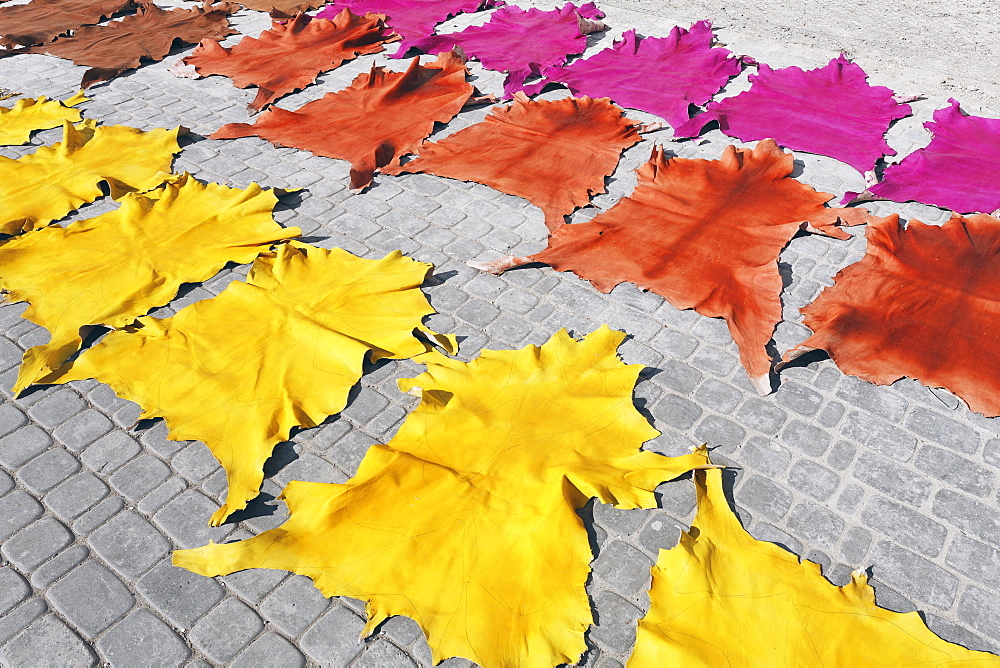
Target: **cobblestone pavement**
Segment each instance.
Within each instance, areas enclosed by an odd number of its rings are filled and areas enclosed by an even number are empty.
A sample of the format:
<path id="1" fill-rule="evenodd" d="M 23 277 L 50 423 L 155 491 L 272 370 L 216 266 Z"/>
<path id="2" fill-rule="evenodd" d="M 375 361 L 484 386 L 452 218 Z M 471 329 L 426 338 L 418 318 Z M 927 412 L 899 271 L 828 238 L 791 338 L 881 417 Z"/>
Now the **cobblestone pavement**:
<path id="1" fill-rule="evenodd" d="M 827 359 L 784 370 L 777 392 L 761 399 L 749 385 L 723 322 L 674 309 L 658 297 L 625 284 L 604 296 L 579 279 L 544 267 L 518 269 L 500 277 L 478 274 L 465 261 L 540 250 L 546 236 L 540 212 L 523 201 L 482 186 L 422 175 L 382 177 L 363 195 L 347 192 L 347 164 L 257 140 L 212 141 L 202 138 L 226 122 L 245 120 L 251 92 L 234 89 L 228 79 L 182 80 L 166 73 L 177 55 L 92 90 L 85 116 L 146 129 L 184 124 L 194 133 L 175 165 L 206 181 L 305 189 L 283 200 L 277 220 L 301 227 L 311 242 L 375 258 L 395 248 L 436 265 L 436 278 L 426 290 L 439 313 L 428 324 L 462 336 L 462 358 L 473 358 L 482 347 L 507 348 L 542 342 L 562 326 L 582 335 L 606 322 L 633 335 L 620 349 L 626 362 L 649 365 L 636 389 L 637 402 L 663 434 L 645 447 L 676 455 L 707 441 L 719 460 L 733 465 L 737 512 L 752 534 L 822 564 L 827 578 L 843 584 L 852 568 L 870 569 L 880 605 L 901 611 L 919 609 L 936 633 L 970 647 L 996 651 L 1000 643 L 1000 422 L 970 413 L 955 397 L 906 380 L 881 388 L 844 375 Z M 363 608 L 356 600 L 323 598 L 305 577 L 255 569 L 211 580 L 171 566 L 171 550 L 250 536 L 282 523 L 287 510 L 275 497 L 289 480 L 344 481 L 355 471 L 369 444 L 390 438 L 417 400 L 397 391 L 394 379 L 417 374 L 417 364 L 388 363 L 366 375 L 345 412 L 279 446 L 268 464 L 263 496 L 233 522 L 212 530 L 205 523 L 224 495 L 224 475 L 203 444 L 168 442 L 162 420 L 137 422 L 138 408 L 95 381 L 36 389 L 16 399 L 9 392 L 23 348 L 45 341 L 46 331 L 20 319 L 24 304 L 0 307 L 0 664 L 9 665 L 69 664 L 236 665 L 427 666 L 431 657 L 420 628 L 407 618 L 391 618 L 366 642 L 359 642 Z M 685 479 L 661 486 L 662 510 L 620 511 L 597 503 L 584 509 L 597 551 L 589 590 L 600 621 L 591 631 L 585 665 L 609 668 L 625 663 L 634 639 L 634 622 L 647 607 L 648 569 L 660 548 L 671 547 L 695 509 L 691 482 Z M 793 239 L 782 255 L 785 318 L 774 339 L 781 352 L 807 337 L 797 309 L 812 300 L 840 268 L 862 257 L 863 228 L 848 242 L 807 235 Z M 698 142 L 674 143 L 661 131 L 627 152 L 606 193 L 573 217 L 580 222 L 607 208 L 634 187 L 633 169 L 646 159 L 654 141 L 683 157 L 717 157 L 729 139 L 714 131 Z M 53 58 L 32 55 L 3 60 L 0 85 L 30 95 L 67 96 L 74 93 L 83 69 Z M 861 189 L 862 177 L 832 159 L 799 154 L 802 180 L 834 194 Z M 280 103 L 288 109 L 342 87 L 382 56 L 360 58 Z M 915 102 L 916 115 L 893 126 L 889 142 L 904 154 L 930 140 L 920 125 L 944 99 Z M 217 293 L 247 271 L 244 265 L 184 291 L 160 316 Z M 939 223 L 946 214 L 928 206 L 879 203 L 874 210 Z M 239 30 L 254 35 L 268 25 L 264 14 L 241 11 L 234 19 Z M 472 64 L 478 87 L 499 93 L 501 77 Z M 486 107 L 462 113 L 438 138 L 485 117 Z M 616 10 L 609 8 L 611 32 L 591 42 L 601 48 L 628 25 L 615 24 Z M 673 23 L 652 17 L 641 32 L 665 35 Z M 112 205 L 103 200 L 82 209 L 76 217 L 91 217 Z M 37 136 L 35 146 L 58 140 L 59 130 Z M 3 155 L 20 156 L 33 147 L 0 149 Z M 746 86 L 745 73 L 727 91 Z M 654 117 L 630 111 L 645 123 Z"/>

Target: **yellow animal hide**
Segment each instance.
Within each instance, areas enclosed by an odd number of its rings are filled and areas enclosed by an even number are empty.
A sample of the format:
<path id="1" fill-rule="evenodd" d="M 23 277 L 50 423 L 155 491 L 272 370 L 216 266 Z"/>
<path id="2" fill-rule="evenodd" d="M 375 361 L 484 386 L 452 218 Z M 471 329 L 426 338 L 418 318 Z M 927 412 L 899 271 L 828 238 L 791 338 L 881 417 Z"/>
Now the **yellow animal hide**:
<path id="1" fill-rule="evenodd" d="M 917 612 L 900 614 L 876 606 L 873 591 L 862 572 L 855 572 L 849 585 L 836 587 L 823 577 L 817 563 L 803 561 L 774 544 L 756 540 L 743 529 L 724 497 L 720 470 L 696 471 L 695 476 L 699 508 L 691 530 L 682 534 L 679 546 L 662 552 L 652 571 L 651 609 L 639 623 L 635 650 L 628 668 L 661 668 L 665 666 L 754 668 L 768 666 L 812 668 L 818 666 L 904 666 L 997 668 L 1000 658 L 946 642 L 927 629 Z"/>
<path id="2" fill-rule="evenodd" d="M 81 347 L 81 328 L 95 324 L 117 329 L 133 322 L 135 318 L 172 300 L 182 283 L 208 280 L 228 262 L 247 263 L 278 241 L 300 235 L 299 228 L 281 228 L 271 217 L 277 196 L 253 183 L 245 190 L 214 184 L 203 184 L 186 174 L 174 177 L 160 187 L 142 194 L 126 194 L 117 210 L 63 227 L 50 226 L 12 239 L 0 246 L 0 289 L 8 292 L 7 301 L 28 301 L 30 305 L 23 317 L 50 330 L 51 341 L 27 350 L 13 392 L 17 392 L 54 372 Z"/>
<path id="3" fill-rule="evenodd" d="M 147 190 L 162 182 L 170 170 L 174 154 L 180 151 L 177 139 L 179 128 L 173 130 L 157 129 L 146 132 L 126 126 L 96 127 L 96 121 L 86 120 L 75 126 L 65 121 L 63 141 L 36 151 L 19 159 L 12 159 L 0 156 L 0 234 L 15 234 L 41 227 L 68 214 L 83 204 L 92 202 L 102 195 L 100 182 L 108 182 L 112 198 L 117 199 L 128 192 Z"/>
<path id="4" fill-rule="evenodd" d="M 391 615 L 407 615 L 425 630 L 435 662 L 459 655 L 487 667 L 546 667 L 578 661 L 585 648 L 584 632 L 593 621 L 585 586 L 592 556 L 585 527 L 577 512 L 592 496 L 622 508 L 653 508 L 655 486 L 692 469 L 709 465 L 704 451 L 673 458 L 638 449 L 643 442 L 659 434 L 633 406 L 632 391 L 642 366 L 622 364 L 615 352 L 625 334 L 604 327 L 576 342 L 563 329 L 541 347 L 532 345 L 517 351 L 486 351 L 469 364 L 434 353 L 418 358 L 429 366 L 423 375 L 399 382 L 401 389 L 418 391 L 423 399 L 388 445 L 372 445 L 354 478 L 343 484 L 290 482 L 283 494 L 292 515 L 284 525 L 245 541 L 175 552 L 174 564 L 211 577 L 249 568 L 285 569 L 311 577 L 325 596 L 352 596 L 367 601 L 367 634 Z"/>
<path id="5" fill-rule="evenodd" d="M 216 526 L 258 494 L 263 477 L 263 465 L 277 443 L 287 440 L 293 427 L 313 427 L 345 407 L 349 391 L 362 375 L 363 358 L 407 358 L 427 351 L 430 345 L 413 334 L 419 328 L 453 348 L 453 339 L 439 337 L 422 326 L 421 318 L 434 312 L 419 288 L 431 266 L 393 252 L 379 260 L 364 260 L 339 249 L 327 250 L 293 242 L 279 247 L 273 256 L 257 258 L 246 282 L 233 282 L 217 297 L 192 304 L 168 319 L 139 318 L 135 327 L 111 333 L 59 373 L 44 379 L 48 383 L 93 377 L 109 384 L 119 395 L 140 404 L 145 418 L 164 417 L 172 440 L 200 440 L 208 446 L 226 471 L 229 487 L 227 502 L 209 521 Z"/>
<path id="6" fill-rule="evenodd" d="M 81 91 L 65 101 L 49 100 L 44 96 L 34 99 L 30 98 L 18 100 L 12 108 L 0 107 L 0 144 L 8 146 L 26 144 L 30 139 L 32 132 L 61 126 L 66 120 L 73 123 L 81 121 L 81 112 L 74 106 L 88 100 Z"/>

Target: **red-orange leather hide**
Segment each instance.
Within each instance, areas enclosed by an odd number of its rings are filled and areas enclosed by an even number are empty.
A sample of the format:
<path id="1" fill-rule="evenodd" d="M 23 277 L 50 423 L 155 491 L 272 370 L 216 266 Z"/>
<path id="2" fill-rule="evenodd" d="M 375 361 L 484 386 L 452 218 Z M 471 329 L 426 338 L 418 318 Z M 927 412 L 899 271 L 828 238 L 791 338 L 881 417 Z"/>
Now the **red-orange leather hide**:
<path id="1" fill-rule="evenodd" d="M 521 197 L 544 210 L 547 227 L 551 230 L 565 223 L 564 216 L 589 203 L 592 195 L 605 192 L 604 179 L 615 171 L 622 151 L 640 141 L 637 123 L 623 116 L 623 111 L 605 98 L 568 98 L 552 101 L 532 101 L 523 95 L 516 95 L 511 105 L 495 107 L 483 122 L 464 129 L 442 140 L 422 147 L 417 158 L 400 167 L 381 170 L 391 174 L 422 172 L 487 185 L 505 193 Z"/>
<path id="2" fill-rule="evenodd" d="M 637 170 L 638 185 L 633 194 L 587 223 L 565 225 L 553 231 L 546 249 L 530 257 L 494 261 L 501 269 L 536 261 L 548 264 L 558 271 L 570 271 L 591 282 L 599 291 L 608 292 L 620 282 L 630 282 L 661 295 L 678 309 L 693 309 L 706 316 L 724 318 L 739 349 L 742 364 L 760 392 L 768 391 L 771 360 L 765 348 L 782 316 L 780 297 L 782 282 L 777 263 L 780 252 L 799 230 L 805 229 L 838 238 L 850 238 L 837 224 L 859 224 L 870 220 L 866 209 L 826 208 L 825 203 L 833 197 L 792 179 L 793 155 L 782 151 L 772 140 L 762 140 L 753 150 L 727 146 L 720 160 L 668 159 L 660 147 L 655 147 L 649 161 Z"/>
<path id="3" fill-rule="evenodd" d="M 95 24 L 112 16 L 117 13 L 134 10 L 136 6 L 133 0 L 36 0 L 32 0 L 28 4 L 6 7 L 0 10 L 0 46 L 8 49 L 43 44 L 53 39 L 59 35 L 88 24 Z"/>
<path id="4" fill-rule="evenodd" d="M 71 60 L 78 65 L 91 67 L 83 76 L 81 87 L 86 88 L 96 83 L 112 79 L 127 69 L 139 67 L 143 58 L 153 61 L 162 60 L 169 52 L 175 40 L 195 44 L 206 38 L 221 39 L 236 32 L 229 27 L 228 16 L 238 9 L 238 5 L 224 3 L 208 4 L 190 9 L 164 10 L 149 2 L 138 2 L 139 12 L 108 24 L 82 27 L 71 36 L 57 38 L 54 42 L 18 51 L 22 53 L 43 53 Z"/>
<path id="5" fill-rule="evenodd" d="M 434 62 L 422 66 L 415 57 L 405 72 L 392 72 L 380 67 L 373 67 L 370 73 L 360 75 L 345 89 L 329 94 L 294 111 L 273 107 L 265 111 L 254 124 L 237 123 L 225 125 L 212 135 L 213 139 L 259 136 L 277 145 L 300 148 L 322 156 L 351 161 L 351 188 L 359 189 L 370 185 L 375 169 L 396 163 L 401 156 L 415 151 L 433 129 L 435 122 L 446 122 L 456 115 L 470 98 L 475 88 L 466 81 L 467 72 L 464 58 L 452 52 L 441 53 Z"/>
<path id="6" fill-rule="evenodd" d="M 287 19 L 292 18 L 299 13 L 318 8 L 325 4 L 323 0 L 239 0 L 239 2 L 244 8 L 257 11 L 269 12 L 272 18 L 279 19 Z"/>
<path id="7" fill-rule="evenodd" d="M 257 111 L 271 104 L 278 98 L 307 86 L 320 74 L 337 68 L 344 62 L 360 55 L 377 53 L 384 50 L 383 44 L 401 39 L 385 26 L 383 15 L 368 14 L 359 17 L 345 8 L 334 20 L 312 19 L 301 13 L 289 22 L 274 22 L 272 27 L 257 38 L 247 37 L 231 48 L 222 47 L 217 40 L 204 39 L 193 54 L 183 59 L 184 64 L 194 66 L 199 75 L 217 74 L 229 77 L 238 88 L 258 87 L 257 95 L 249 105 L 250 110 Z"/>
<path id="8" fill-rule="evenodd" d="M 885 386 L 906 375 L 932 387 L 944 387 L 966 401 L 971 409 L 991 418 L 1000 415 L 1000 351 L 995 344 L 1000 325 L 1000 219 L 986 215 L 954 216 L 940 227 L 911 220 L 904 231 L 893 214 L 867 229 L 867 254 L 858 262 L 843 269 L 813 303 L 802 309 L 805 324 L 816 333 L 786 355 L 786 360 L 813 349 L 825 349 L 843 372 Z"/>

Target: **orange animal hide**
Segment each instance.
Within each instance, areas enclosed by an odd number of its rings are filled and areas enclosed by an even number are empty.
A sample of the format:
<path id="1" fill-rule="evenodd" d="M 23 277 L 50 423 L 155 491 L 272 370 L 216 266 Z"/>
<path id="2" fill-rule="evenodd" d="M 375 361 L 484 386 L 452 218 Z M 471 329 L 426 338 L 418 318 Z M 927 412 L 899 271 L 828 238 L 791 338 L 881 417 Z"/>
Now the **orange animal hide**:
<path id="1" fill-rule="evenodd" d="M 309 103 L 294 112 L 275 107 L 266 110 L 254 124 L 237 123 L 225 125 L 212 135 L 213 139 L 259 136 L 275 144 L 307 150 L 317 155 L 351 161 L 351 189 L 361 189 L 369 185 L 375 169 L 396 163 L 401 156 L 413 152 L 433 130 L 435 122 L 446 122 L 457 114 L 473 94 L 475 88 L 466 81 L 467 72 L 463 56 L 450 52 L 440 54 L 434 62 L 422 66 L 416 57 L 404 73 L 393 72 L 374 66 L 370 73 L 360 75 L 346 88 Z"/>
<path id="2" fill-rule="evenodd" d="M 484 121 L 422 148 L 419 157 L 400 167 L 382 169 L 387 174 L 422 172 L 487 185 L 505 193 L 525 198 L 543 210 L 548 228 L 552 230 L 564 223 L 564 216 L 589 203 L 591 195 L 605 192 L 604 179 L 615 171 L 622 151 L 640 141 L 638 123 L 623 116 L 622 110 L 605 98 L 567 98 L 554 101 L 531 101 L 522 93 L 515 94 L 512 106 L 496 106 Z"/>
<path id="3" fill-rule="evenodd" d="M 385 25 L 383 16 L 370 14 L 359 17 L 345 8 L 334 20 L 314 19 L 300 13 L 292 20 L 284 23 L 275 21 L 272 28 L 262 33 L 259 38 L 246 37 L 233 47 L 225 49 L 217 40 L 205 39 L 192 54 L 182 60 L 185 65 L 193 66 L 199 75 L 222 75 L 230 78 L 238 88 L 258 86 L 257 96 L 249 105 L 250 111 L 259 111 L 280 97 L 305 87 L 314 81 L 317 75 L 337 68 L 344 62 L 360 55 L 377 53 L 385 49 L 383 44 L 400 40 Z"/>
<path id="4" fill-rule="evenodd" d="M 816 348 L 827 351 L 843 372 L 885 386 L 906 375 L 932 387 L 945 387 L 967 402 L 970 408 L 989 417 L 1000 416 L 1000 356 L 994 343 L 1000 320 L 997 298 L 1000 291 L 1000 220 L 989 215 L 955 216 L 939 227 L 911 220 L 904 231 L 895 214 L 868 228 L 866 257 L 838 273 L 833 287 L 826 288 L 813 303 L 802 309 L 805 324 L 816 333 L 784 356 L 787 361 Z"/>
<path id="5" fill-rule="evenodd" d="M 121 12 L 133 11 L 136 7 L 133 0 L 63 0 L 56 2 L 49 0 L 33 0 L 27 4 L 7 7 L 0 10 L 0 46 L 9 49 L 32 46 L 50 41 L 59 35 L 84 25 L 97 23 Z"/>
<path id="6" fill-rule="evenodd" d="M 633 194 L 587 223 L 565 225 L 555 230 L 546 249 L 530 257 L 511 257 L 472 265 L 496 273 L 530 262 L 543 262 L 560 271 L 572 271 L 606 293 L 622 282 L 630 282 L 661 295 L 679 309 L 693 309 L 706 316 L 724 318 L 740 351 L 741 362 L 760 393 L 769 393 L 771 359 L 765 348 L 782 316 L 780 298 L 782 283 L 776 260 L 784 246 L 801 229 L 839 238 L 850 238 L 837 224 L 857 225 L 871 220 L 867 209 L 827 208 L 824 204 L 833 197 L 792 179 L 793 155 L 780 150 L 773 140 L 761 140 L 753 150 L 727 146 L 720 160 L 668 159 L 660 147 L 655 147 L 649 161 L 637 170 L 638 185 Z"/>

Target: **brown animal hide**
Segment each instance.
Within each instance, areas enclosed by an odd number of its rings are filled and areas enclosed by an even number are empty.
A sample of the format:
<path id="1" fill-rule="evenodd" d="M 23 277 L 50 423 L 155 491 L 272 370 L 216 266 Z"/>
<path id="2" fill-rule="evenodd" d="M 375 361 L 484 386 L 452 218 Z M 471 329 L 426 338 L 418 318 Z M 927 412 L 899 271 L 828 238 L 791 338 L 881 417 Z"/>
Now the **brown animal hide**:
<path id="1" fill-rule="evenodd" d="M 128 69 L 139 67 L 143 58 L 153 61 L 162 60 L 169 52 L 175 40 L 195 44 L 206 38 L 221 39 L 236 32 L 229 27 L 228 16 L 238 9 L 238 5 L 224 3 L 208 4 L 190 9 L 164 10 L 149 2 L 137 2 L 139 12 L 105 25 L 82 27 L 71 36 L 58 38 L 50 43 L 16 51 L 20 53 L 43 53 L 71 60 L 76 64 L 91 68 L 83 76 L 81 87 L 86 88 L 96 83 L 112 79 Z"/>
<path id="2" fill-rule="evenodd" d="M 770 357 L 765 348 L 782 316 L 780 298 L 782 283 L 777 264 L 780 251 L 801 228 L 838 238 L 850 238 L 837 224 L 855 225 L 870 221 L 866 209 L 827 208 L 824 204 L 834 196 L 816 191 L 790 177 L 794 156 L 779 149 L 773 140 L 763 140 L 753 150 L 727 146 L 720 160 L 668 159 L 660 147 L 655 147 L 649 161 L 637 170 L 638 185 L 633 194 L 589 222 L 562 226 L 552 232 L 547 249 L 529 257 L 511 257 L 473 265 L 495 273 L 530 262 L 543 262 L 560 271 L 572 271 L 605 293 L 626 280 L 661 295 L 679 309 L 694 309 L 705 316 L 724 318 L 739 349 L 742 364 L 759 392 L 770 392 Z"/>
<path id="3" fill-rule="evenodd" d="M 106 0 L 94 2 L 93 0 L 32 0 L 28 4 L 0 8 L 0 45 L 6 49 L 13 49 L 17 47 L 27 47 L 48 42 L 61 34 L 88 24 L 95 24 L 118 13 L 135 10 L 136 6 L 134 0 Z"/>
<path id="4" fill-rule="evenodd" d="M 640 141 L 638 123 L 623 116 L 622 110 L 606 99 L 568 98 L 552 101 L 532 101 L 521 93 L 515 95 L 512 105 L 495 107 L 485 121 L 462 130 L 440 141 L 423 146 L 418 157 L 402 166 L 381 170 L 389 174 L 421 172 L 488 185 L 502 192 L 525 198 L 543 210 L 548 228 L 552 230 L 564 223 L 564 216 L 589 203 L 591 195 L 605 192 L 604 179 L 616 169 L 622 151 Z"/>
<path id="5" fill-rule="evenodd" d="M 251 10 L 269 12 L 272 18 L 277 19 L 287 19 L 292 18 L 300 13 L 321 7 L 326 3 L 322 0 L 239 0 L 239 4 L 246 8 Z"/>
<path id="6" fill-rule="evenodd" d="M 863 259 L 838 273 L 833 287 L 826 288 L 813 303 L 802 309 L 805 324 L 816 333 L 784 356 L 787 361 L 815 349 L 825 349 L 843 372 L 883 386 L 907 376 L 931 387 L 944 387 L 966 401 L 971 409 L 990 417 L 1000 416 L 1000 354 L 994 344 L 1000 324 L 1000 220 L 989 215 L 954 216 L 941 227 L 910 221 L 904 231 L 893 214 L 867 229 L 867 252 Z"/>
<path id="7" fill-rule="evenodd" d="M 467 72 L 464 57 L 452 52 L 439 54 L 435 62 L 423 66 L 416 57 L 404 73 L 391 72 L 379 67 L 359 76 L 346 88 L 309 103 L 294 112 L 275 107 L 266 110 L 254 124 L 237 123 L 225 125 L 212 135 L 213 139 L 259 136 L 277 145 L 300 148 L 322 156 L 351 161 L 351 188 L 360 189 L 370 185 L 375 169 L 396 163 L 401 156 L 413 152 L 432 131 L 435 122 L 446 122 L 457 114 L 474 93 L 474 87 L 466 81 Z"/>
<path id="8" fill-rule="evenodd" d="M 181 61 L 186 65 L 193 66 L 199 75 L 217 74 L 229 77 L 237 87 L 258 86 L 258 92 L 248 109 L 258 111 L 280 97 L 305 87 L 314 81 L 318 74 L 335 69 L 344 62 L 360 55 L 377 53 L 384 50 L 383 44 L 400 39 L 385 26 L 384 16 L 369 14 L 359 17 L 345 8 L 334 20 L 314 19 L 300 13 L 293 20 L 283 23 L 275 21 L 272 28 L 262 33 L 259 38 L 245 37 L 235 47 L 225 48 L 213 39 L 203 40 L 193 53 Z"/>

